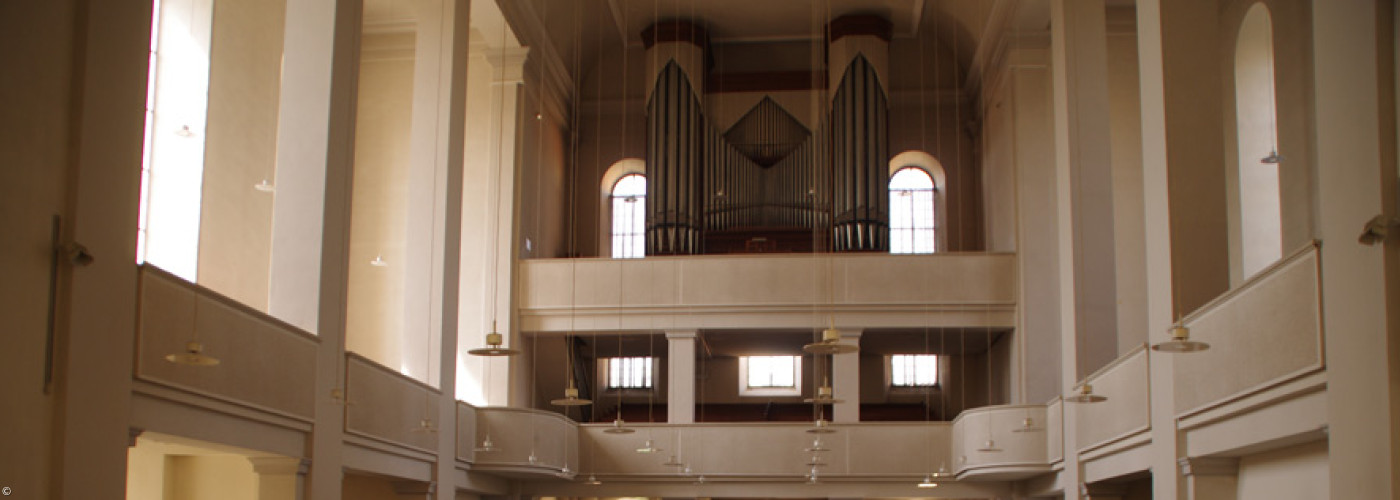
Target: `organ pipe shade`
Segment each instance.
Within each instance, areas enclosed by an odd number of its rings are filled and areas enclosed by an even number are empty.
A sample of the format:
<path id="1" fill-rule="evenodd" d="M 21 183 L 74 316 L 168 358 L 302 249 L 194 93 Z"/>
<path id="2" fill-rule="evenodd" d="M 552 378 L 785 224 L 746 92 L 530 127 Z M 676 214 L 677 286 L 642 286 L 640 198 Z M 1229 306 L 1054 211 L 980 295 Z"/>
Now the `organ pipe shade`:
<path id="1" fill-rule="evenodd" d="M 659 73 L 648 106 L 646 228 L 646 255 L 679 255 L 700 253 L 700 236 L 702 213 L 701 179 L 705 120 L 699 100 L 687 77 L 673 59 Z"/>
<path id="2" fill-rule="evenodd" d="M 832 171 L 834 179 L 833 191 L 833 242 L 835 251 L 888 251 L 888 187 L 887 183 L 888 141 L 888 101 L 875 69 L 863 55 L 857 55 L 847 68 L 833 97 L 829 114 Z"/>

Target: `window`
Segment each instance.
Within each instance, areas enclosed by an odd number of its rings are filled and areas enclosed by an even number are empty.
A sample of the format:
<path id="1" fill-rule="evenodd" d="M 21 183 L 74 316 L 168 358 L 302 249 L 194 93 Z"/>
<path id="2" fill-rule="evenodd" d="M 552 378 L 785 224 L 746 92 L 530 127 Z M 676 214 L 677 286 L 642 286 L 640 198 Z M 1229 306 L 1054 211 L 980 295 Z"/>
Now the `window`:
<path id="1" fill-rule="evenodd" d="M 890 386 L 898 388 L 934 387 L 938 385 L 938 361 L 936 355 L 924 354 L 915 354 L 913 355 L 893 355 L 889 357 L 890 367 Z"/>
<path id="2" fill-rule="evenodd" d="M 645 211 L 646 177 L 639 174 L 631 174 L 623 177 L 614 184 L 611 194 L 612 204 L 612 258 L 639 258 L 644 256 Z"/>
<path id="3" fill-rule="evenodd" d="M 606 389 L 649 389 L 653 388 L 655 357 L 616 357 L 614 358 L 604 358 L 606 363 L 604 367 L 607 378 Z"/>
<path id="4" fill-rule="evenodd" d="M 740 396 L 800 396 L 800 380 L 801 360 L 800 356 L 749 356 L 740 358 Z"/>
<path id="5" fill-rule="evenodd" d="M 917 167 L 906 167 L 897 171 L 891 178 L 889 186 L 890 205 L 890 243 L 891 253 L 932 253 L 935 248 L 934 200 L 935 188 L 932 178 L 927 171 Z"/>

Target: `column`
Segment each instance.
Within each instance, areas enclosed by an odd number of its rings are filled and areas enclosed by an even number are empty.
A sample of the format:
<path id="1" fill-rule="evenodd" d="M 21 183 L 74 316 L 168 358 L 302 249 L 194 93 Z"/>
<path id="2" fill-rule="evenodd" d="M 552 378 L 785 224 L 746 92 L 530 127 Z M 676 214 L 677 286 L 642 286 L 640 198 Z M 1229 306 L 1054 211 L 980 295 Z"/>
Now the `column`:
<path id="1" fill-rule="evenodd" d="M 1146 303 L 1149 340 L 1160 341 L 1178 313 L 1189 311 L 1228 287 L 1228 257 L 1225 228 L 1223 127 L 1220 112 L 1220 103 L 1221 89 L 1217 34 L 1216 2 L 1205 0 L 1139 0 L 1137 11 L 1142 146 Z M 1172 354 L 1149 352 L 1153 487 L 1153 498 L 1178 499 L 1186 489 L 1185 481 L 1176 473 L 1184 446 L 1176 428 Z"/>
<path id="2" fill-rule="evenodd" d="M 1099 263 L 1114 263 L 1113 201 L 1110 141 L 1105 8 L 1102 2 L 1058 0 L 1052 3 L 1052 34 L 1051 43 L 1056 179 L 1059 198 L 1060 260 L 1062 275 L 1073 272 L 1072 288 L 1062 288 L 1074 301 L 1063 305 L 1073 308 L 1074 325 L 1065 330 L 1076 351 L 1074 380 L 1078 380 L 1117 357 L 1116 280 L 1113 266 Z"/>
<path id="3" fill-rule="evenodd" d="M 1178 462 L 1180 471 L 1186 481 L 1186 500 L 1236 500 L 1237 493 L 1238 458 L 1191 458 L 1183 457 Z"/>
<path id="4" fill-rule="evenodd" d="M 511 358 L 469 356 L 465 351 L 483 346 L 494 319 L 498 330 L 508 335 L 513 325 L 511 300 L 513 240 L 511 236 L 516 177 L 515 123 L 519 89 L 523 82 L 523 66 L 530 49 L 518 47 L 505 48 L 486 46 L 473 53 L 468 74 L 466 114 L 466 149 L 473 152 L 465 157 L 462 181 L 461 239 L 458 346 L 461 352 L 456 397 L 475 405 L 507 405 Z"/>
<path id="5" fill-rule="evenodd" d="M 304 498 L 305 488 L 304 481 L 310 465 L 309 460 L 286 457 L 249 457 L 254 471 L 258 476 L 258 500 L 300 500 Z"/>
<path id="6" fill-rule="evenodd" d="M 346 321 L 344 308 L 348 290 L 350 207 L 352 188 L 355 95 L 362 3 L 356 0 L 289 0 L 287 7 L 281 116 L 279 120 L 279 166 L 277 180 L 279 192 L 275 202 L 269 311 L 273 315 L 318 334 L 315 413 L 309 447 L 312 459 L 306 495 L 312 498 L 341 498 L 343 473 L 344 396 L 341 373 L 344 367 Z M 309 239 L 320 244 L 305 245 Z"/>
<path id="7" fill-rule="evenodd" d="M 1111 263 L 1111 192 L 1091 193 L 1086 188 L 1094 184 L 1086 179 L 1107 176 L 1109 154 L 1106 47 L 1104 7 L 1100 2 L 1055 0 L 1051 8 L 1051 75 L 1055 152 L 1055 168 L 1059 315 L 1060 319 L 1061 387 L 1063 395 L 1071 393 L 1081 378 L 1116 355 L 1115 339 L 1102 336 L 1102 311 L 1090 311 L 1087 305 L 1101 296 L 1091 290 L 1090 284 L 1107 285 L 1111 296 L 1113 288 L 1112 273 L 1105 282 L 1101 268 L 1093 276 L 1085 272 L 1087 257 L 1107 251 Z M 1064 469 L 1061 482 L 1070 485 L 1081 484 L 1082 468 L 1076 451 L 1079 447 L 1075 423 L 1079 417 L 1077 405 L 1066 403 L 1064 407 Z M 1085 485 L 1075 492 L 1066 487 L 1066 498 L 1090 498 Z M 1102 233 L 1089 240 L 1087 235 L 1102 230 L 1110 227 L 1105 250 Z M 1102 210 L 1106 205 L 1107 211 L 1091 216 L 1090 206 Z"/>
<path id="8" fill-rule="evenodd" d="M 668 347 L 667 365 L 668 373 L 667 424 L 694 423 L 695 403 L 696 348 L 697 331 L 667 331 L 666 335 Z"/>
<path id="9" fill-rule="evenodd" d="M 427 19 L 438 19 L 437 84 L 435 88 L 436 106 L 432 162 L 435 181 L 431 192 L 433 213 L 442 215 L 434 218 L 439 224 L 428 228 L 442 244 L 430 254 L 432 287 L 429 300 L 436 305 L 437 315 L 427 318 L 437 355 L 439 395 L 436 418 L 437 457 L 433 473 L 439 491 L 429 493 L 429 499 L 454 500 L 457 492 L 457 399 L 456 395 L 458 360 L 463 354 L 458 351 L 461 275 L 463 198 L 468 58 L 471 34 L 470 19 L 470 0 L 440 0 L 437 16 Z"/>
<path id="10" fill-rule="evenodd" d="M 831 21 L 828 27 L 828 81 L 832 89 L 828 120 L 830 139 L 832 187 L 833 247 L 834 251 L 889 251 L 888 178 L 888 77 L 889 42 L 892 28 L 889 21 L 873 15 L 846 15 Z"/>
<path id="11" fill-rule="evenodd" d="M 859 374 L 860 352 L 842 354 L 836 354 L 832 356 L 832 374 L 833 394 L 835 398 L 844 401 L 833 405 L 833 423 L 860 422 L 860 378 Z M 862 330 L 842 330 L 840 343 L 859 346 Z"/>
<path id="12" fill-rule="evenodd" d="M 646 181 L 646 255 L 679 255 L 700 253 L 703 209 L 700 176 L 703 166 L 702 156 L 705 121 L 702 104 L 705 72 L 704 53 L 708 40 L 706 30 L 696 25 L 679 20 L 658 22 L 644 30 L 642 35 L 647 51 L 648 87 Z"/>
<path id="13" fill-rule="evenodd" d="M 1395 156 L 1394 104 L 1381 97 L 1395 90 L 1378 88 L 1378 82 L 1391 83 L 1378 69 L 1393 69 L 1392 53 L 1377 50 L 1380 44 L 1392 44 L 1388 33 L 1378 32 L 1379 18 L 1394 18 L 1388 1 L 1360 0 L 1347 2 L 1312 1 L 1313 73 L 1318 205 L 1323 303 L 1322 313 L 1328 381 L 1330 498 L 1393 499 L 1400 495 L 1395 480 L 1400 412 L 1397 408 L 1397 353 L 1394 336 L 1397 252 L 1396 228 L 1382 245 L 1362 245 L 1356 239 L 1369 219 L 1381 214 L 1394 217 L 1396 171 Z M 1387 308 L 1387 291 L 1392 302 Z"/>
<path id="14" fill-rule="evenodd" d="M 38 361 L 12 368 L 7 364 L 23 354 L 6 352 L 6 376 L 35 385 L 6 385 L 7 423 L 18 419 L 13 414 L 42 414 L 52 426 L 21 427 L 21 432 L 43 435 L 45 446 L 29 440 L 26 449 L 43 450 L 47 464 L 24 467 L 40 476 L 5 478 L 30 491 L 16 491 L 17 497 L 31 494 L 64 499 L 117 498 L 124 492 L 132 366 L 137 277 L 133 244 L 142 149 L 142 108 L 146 93 L 146 63 L 149 57 L 151 1 L 124 0 L 87 4 L 81 16 L 55 6 L 52 26 L 70 26 L 67 34 L 52 33 L 56 42 L 72 43 L 62 57 L 71 57 L 73 71 L 84 76 L 73 80 L 68 101 L 83 119 L 42 129 L 46 133 L 64 133 L 71 141 L 66 155 L 40 155 L 36 146 L 34 156 L 70 172 L 39 184 L 22 177 L 19 185 L 5 193 L 43 189 L 69 201 L 52 207 L 63 214 L 63 239 L 86 246 L 94 261 L 84 264 L 64 259 L 60 272 L 70 280 L 60 291 L 68 296 L 68 308 L 59 313 L 67 333 L 56 338 L 50 393 L 40 396 L 39 385 L 49 383 L 20 375 L 23 366 L 38 372 Z M 22 262 L 37 262 L 48 241 L 25 241 L 32 257 Z M 37 335 L 42 323 L 33 332 L 7 328 L 6 335 L 21 337 Z M 5 461 L 20 456 L 7 436 Z M 36 405 L 23 410 L 10 396 L 27 395 L 22 401 Z M 34 40 L 34 36 L 18 35 L 23 40 Z M 4 26 L 16 26 L 7 19 Z"/>

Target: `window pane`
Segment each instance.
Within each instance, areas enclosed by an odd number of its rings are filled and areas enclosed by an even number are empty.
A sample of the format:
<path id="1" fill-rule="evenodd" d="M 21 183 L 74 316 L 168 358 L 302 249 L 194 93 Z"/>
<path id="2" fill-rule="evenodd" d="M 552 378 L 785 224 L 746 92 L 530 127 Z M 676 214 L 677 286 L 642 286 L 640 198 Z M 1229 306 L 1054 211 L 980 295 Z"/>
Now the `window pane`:
<path id="1" fill-rule="evenodd" d="M 797 356 L 752 356 L 747 358 L 747 385 L 752 388 L 796 388 Z"/>
<path id="2" fill-rule="evenodd" d="M 890 357 L 891 369 L 891 385 L 897 387 L 929 387 L 937 384 L 937 357 L 933 355 L 894 355 Z"/>
<path id="3" fill-rule="evenodd" d="M 645 177 L 639 174 L 633 174 L 622 177 L 614 186 L 612 192 L 612 257 L 617 258 L 638 258 L 644 256 L 645 208 Z"/>
<path id="4" fill-rule="evenodd" d="M 654 357 L 626 357 L 624 358 L 608 358 L 606 366 L 608 379 L 608 389 L 650 389 L 653 385 L 652 380 Z"/>
<path id="5" fill-rule="evenodd" d="M 892 253 L 932 253 L 934 249 L 934 197 L 935 191 L 931 177 L 922 168 L 908 167 L 897 171 L 890 181 L 890 245 Z"/>

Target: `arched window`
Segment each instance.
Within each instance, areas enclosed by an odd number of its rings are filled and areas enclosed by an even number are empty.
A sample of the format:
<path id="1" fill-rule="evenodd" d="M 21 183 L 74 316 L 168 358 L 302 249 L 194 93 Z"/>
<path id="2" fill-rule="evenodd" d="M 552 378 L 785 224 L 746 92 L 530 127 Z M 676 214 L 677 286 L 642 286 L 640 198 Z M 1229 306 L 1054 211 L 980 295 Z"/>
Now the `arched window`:
<path id="1" fill-rule="evenodd" d="M 611 234 L 612 258 L 639 258 L 644 256 L 645 210 L 646 183 L 645 176 L 640 174 L 629 174 L 618 180 L 611 189 L 611 209 L 612 229 Z"/>
<path id="2" fill-rule="evenodd" d="M 899 169 L 892 177 L 889 184 L 890 206 L 890 245 L 891 253 L 933 253 L 935 249 L 935 211 L 934 204 L 935 186 L 932 178 L 928 172 L 920 168 L 911 166 Z"/>
<path id="3" fill-rule="evenodd" d="M 1266 6 L 1261 2 L 1251 6 L 1242 20 L 1236 42 L 1234 58 L 1236 114 L 1239 224 L 1237 236 L 1240 267 L 1235 276 L 1246 278 L 1267 267 L 1283 256 L 1279 168 L 1284 159 L 1278 154 L 1272 26 L 1271 16 Z"/>

